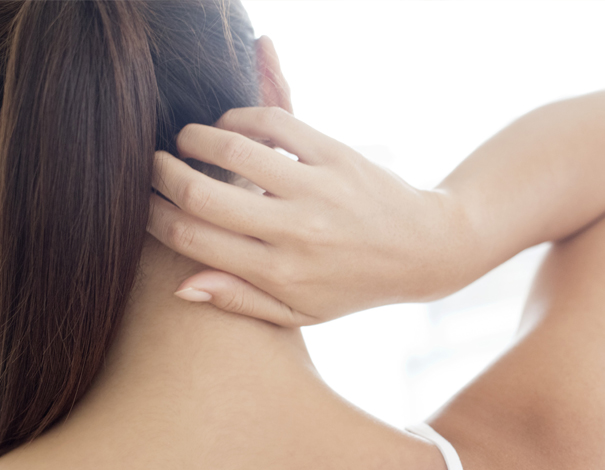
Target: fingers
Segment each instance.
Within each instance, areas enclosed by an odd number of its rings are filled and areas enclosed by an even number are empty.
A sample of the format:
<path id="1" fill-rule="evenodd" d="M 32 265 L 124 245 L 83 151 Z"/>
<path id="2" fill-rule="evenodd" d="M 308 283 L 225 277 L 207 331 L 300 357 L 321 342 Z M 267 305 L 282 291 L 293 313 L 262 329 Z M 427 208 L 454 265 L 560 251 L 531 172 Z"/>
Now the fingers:
<path id="1" fill-rule="evenodd" d="M 187 257 L 199 262 L 219 269 L 228 271 L 247 279 L 255 277 L 254 272 L 262 272 L 269 259 L 267 245 L 257 239 L 235 233 L 202 220 L 188 214 L 156 195 L 151 195 L 151 213 L 147 229 L 153 236 L 173 250 Z"/>
<path id="2" fill-rule="evenodd" d="M 309 168 L 294 161 L 268 147 L 236 133 L 226 131 L 212 127 L 195 124 L 189 124 L 182 129 L 177 138 L 177 148 L 181 156 L 201 160 L 232 171 L 243 176 L 274 195 L 284 197 L 297 192 L 309 179 Z"/>
<path id="3" fill-rule="evenodd" d="M 267 321 L 286 327 L 299 327 L 313 324 L 318 322 L 312 317 L 293 310 L 285 304 L 240 278 L 224 272 L 212 270 L 205 270 L 191 277 L 182 283 L 174 294 L 186 300 L 197 302 L 208 302 L 225 311 L 248 316 Z"/>
<path id="4" fill-rule="evenodd" d="M 215 125 L 222 129 L 239 133 L 253 139 L 267 140 L 289 152 L 299 157 L 300 161 L 311 165 L 324 163 L 339 156 L 344 145 L 314 129 L 296 118 L 285 110 L 277 107 L 253 107 L 232 109 L 226 112 Z"/>
<path id="5" fill-rule="evenodd" d="M 154 159 L 154 177 L 153 186 L 187 213 L 232 231 L 263 239 L 268 234 L 276 219 L 276 215 L 281 207 L 274 198 L 268 198 L 231 184 L 224 183 L 211 178 L 200 172 L 193 170 L 190 166 L 166 152 L 156 152 Z"/>

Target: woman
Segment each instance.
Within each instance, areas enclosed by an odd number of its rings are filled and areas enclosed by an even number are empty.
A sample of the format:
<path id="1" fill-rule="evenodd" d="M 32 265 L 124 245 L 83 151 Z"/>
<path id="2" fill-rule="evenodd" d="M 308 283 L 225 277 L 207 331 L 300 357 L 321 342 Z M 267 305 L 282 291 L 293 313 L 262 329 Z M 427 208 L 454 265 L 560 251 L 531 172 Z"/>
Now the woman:
<path id="1" fill-rule="evenodd" d="M 0 426 L 4 469 L 191 468 L 406 468 L 438 470 L 446 467 L 439 450 L 428 441 L 386 426 L 347 404 L 323 384 L 308 357 L 299 331 L 227 312 L 239 308 L 235 302 L 221 310 L 208 303 L 188 303 L 172 295 L 183 280 L 203 267 L 144 234 L 150 184 L 181 207 L 208 218 L 221 216 L 222 228 L 188 215 L 155 195 L 151 231 L 182 251 L 204 260 L 253 281 L 263 267 L 284 265 L 233 229 L 256 223 L 258 203 L 275 210 L 283 201 L 282 190 L 305 188 L 285 179 L 294 168 L 324 184 L 339 175 L 354 180 L 362 168 L 372 185 L 375 179 L 410 193 L 410 206 L 427 217 L 411 214 L 404 226 L 412 241 L 424 226 L 437 243 L 442 235 L 432 208 L 449 217 L 452 230 L 459 215 L 471 212 L 432 196 L 426 197 L 357 158 L 343 172 L 320 152 L 298 152 L 306 166 L 283 160 L 264 146 L 245 151 L 253 143 L 205 126 L 183 126 L 189 122 L 211 124 L 227 109 L 257 104 L 290 107 L 273 49 L 266 39 L 256 43 L 239 5 L 210 2 L 33 2 L 2 4 L 6 80 L 1 119 L 2 153 L 2 369 Z M 534 468 L 599 467 L 600 384 L 582 385 L 598 371 L 599 315 L 586 307 L 570 323 L 564 310 L 553 313 L 539 301 L 561 295 L 599 301 L 576 264 L 593 266 L 584 276 L 593 280 L 599 266 L 599 225 L 561 246 L 553 256 L 529 313 L 543 317 L 515 350 L 441 412 L 432 425 L 455 445 L 466 468 Z M 231 150 L 221 166 L 234 167 L 274 195 L 268 198 L 234 185 L 219 188 L 226 208 L 216 211 L 208 192 L 211 181 L 172 157 L 220 158 L 220 149 Z M 336 290 L 332 298 L 316 286 L 318 308 L 306 308 L 293 297 L 290 324 L 311 323 L 322 317 L 348 289 Z M 223 273 L 222 278 L 263 302 L 248 311 L 274 316 L 277 299 Z M 309 148 L 326 146 L 322 138 L 285 115 L 269 111 L 269 117 L 312 137 Z M 449 251 L 433 247 L 420 257 L 409 249 L 408 259 L 431 271 L 425 257 Z M 368 291 L 334 311 L 336 315 L 370 303 Z M 321 244 L 299 243 L 291 253 L 321 256 Z M 225 126 L 243 124 L 238 115 L 259 112 L 246 110 L 232 113 Z M 206 165 L 198 167 L 226 181 L 231 175 Z M 581 426 L 581 433 L 569 444 L 569 425 Z M 397 299 L 386 287 L 378 302 Z M 339 164 L 346 165 L 348 150 L 332 142 L 343 154 Z M 318 211 L 299 205 L 301 218 Z M 425 289 L 438 291 L 445 274 Z M 366 267 L 387 267 L 382 256 Z M 347 240 L 349 249 L 364 232 Z M 362 276 L 351 272 L 342 284 Z M 463 247 L 462 232 L 452 246 Z M 332 194 L 325 184 L 319 194 Z M 485 269 L 492 258 L 477 263 Z M 424 292 L 420 282 L 411 292 Z M 226 299 L 216 291 L 214 302 Z M 259 153 L 268 158 L 254 164 Z M 316 228 L 303 235 L 322 234 Z M 596 359 L 578 361 L 573 355 Z"/>
<path id="2" fill-rule="evenodd" d="M 177 209 L 155 198 L 150 232 L 177 251 L 241 276 L 207 269 L 181 283 L 175 294 L 194 301 L 204 299 L 226 310 L 290 326 L 326 321 L 361 306 L 384 304 L 398 296 L 399 300 L 419 300 L 444 295 L 461 287 L 524 248 L 552 239 L 553 245 L 536 278 L 524 312 L 516 344 L 429 420 L 431 425 L 454 446 L 465 469 L 491 469 L 602 468 L 605 458 L 602 444 L 605 433 L 604 335 L 605 196 L 600 179 L 605 169 L 605 93 L 601 92 L 543 106 L 518 120 L 470 155 L 434 192 L 419 192 L 286 114 L 264 109 L 232 110 L 217 123 L 220 127 L 274 142 L 301 156 L 303 163 L 293 167 L 286 158 L 253 142 L 205 126 L 192 126 L 179 141 L 186 154 L 229 167 L 254 180 L 273 193 L 268 203 L 258 198 L 246 205 L 224 196 L 230 188 L 185 170 L 179 172 L 173 158 L 164 160 L 162 187 L 182 209 Z M 254 257 L 241 257 L 240 245 L 262 243 L 271 268 L 280 270 L 277 277 Z M 216 260 L 207 252 L 220 225 L 238 231 L 215 240 L 228 255 Z M 203 204 L 185 196 L 196 186 Z M 193 142 L 212 142 L 207 148 Z M 242 240 L 241 233 L 257 237 Z M 266 233 L 255 232 L 262 224 Z M 208 293 L 197 298 L 190 293 Z"/>
<path id="3" fill-rule="evenodd" d="M 605 93 L 600 92 L 547 105 L 524 116 L 483 145 L 433 191 L 418 191 L 361 158 L 358 154 L 275 109 L 232 109 L 216 124 L 227 132 L 192 125 L 181 139 L 181 147 L 191 156 L 226 167 L 251 179 L 271 193 L 271 199 L 238 199 L 227 186 L 178 168 L 166 157 L 159 187 L 173 198 L 182 211 L 155 198 L 150 232 L 180 253 L 223 270 L 206 270 L 181 283 L 175 294 L 192 301 L 208 301 L 223 309 L 291 327 L 325 321 L 355 310 L 396 301 L 416 301 L 441 297 L 469 283 L 523 249 L 545 241 L 554 242 L 527 302 L 517 344 L 430 420 L 432 425 L 456 447 L 466 468 L 602 468 L 604 460 L 605 414 L 603 368 L 603 309 L 605 201 L 601 176 L 605 170 Z M 251 140 L 234 136 L 232 131 L 278 145 L 301 157 L 297 165 Z M 213 256 L 214 245 L 227 254 L 218 259 Z M 226 228 L 234 232 L 215 237 L 216 230 Z"/>
<path id="4" fill-rule="evenodd" d="M 5 81 L 1 120 L 2 150 L 2 272 L 1 276 L 2 330 L 0 421 L 1 465 L 5 469 L 170 468 L 293 468 L 390 463 L 441 464 L 439 453 L 432 445 L 377 422 L 340 399 L 322 383 L 308 357 L 299 332 L 221 312 L 211 306 L 192 305 L 172 295 L 176 286 L 201 266 L 166 248 L 145 232 L 156 149 L 176 154 L 175 137 L 187 122 L 212 124 L 229 108 L 260 104 L 289 106 L 269 40 L 254 41 L 252 30 L 239 2 L 191 1 L 153 2 L 13 2 L 1 4 Z M 224 181 L 232 177 L 227 171 L 191 164 Z"/>

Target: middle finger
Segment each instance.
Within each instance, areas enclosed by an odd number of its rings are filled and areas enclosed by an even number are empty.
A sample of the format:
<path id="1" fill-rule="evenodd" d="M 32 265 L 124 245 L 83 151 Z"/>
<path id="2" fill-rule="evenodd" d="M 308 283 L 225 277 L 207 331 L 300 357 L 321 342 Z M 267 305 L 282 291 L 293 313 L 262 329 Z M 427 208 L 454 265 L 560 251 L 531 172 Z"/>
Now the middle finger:
<path id="1" fill-rule="evenodd" d="M 160 151 L 155 153 L 154 162 L 154 177 L 153 186 L 181 209 L 187 213 L 229 230 L 262 239 L 270 233 L 281 207 L 279 199 L 266 197 L 243 188 L 216 180 L 192 168 L 184 162 L 166 152 Z"/>

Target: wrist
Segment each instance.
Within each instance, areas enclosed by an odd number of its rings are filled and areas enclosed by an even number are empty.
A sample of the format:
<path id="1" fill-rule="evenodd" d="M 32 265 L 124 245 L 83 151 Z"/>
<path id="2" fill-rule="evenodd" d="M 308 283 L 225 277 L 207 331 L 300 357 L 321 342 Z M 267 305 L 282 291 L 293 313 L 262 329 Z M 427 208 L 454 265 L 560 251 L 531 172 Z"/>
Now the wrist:
<path id="1" fill-rule="evenodd" d="M 428 198 L 432 199 L 433 226 L 430 230 L 431 234 L 428 239 L 432 248 L 432 261 L 433 267 L 430 271 L 435 280 L 428 284 L 433 286 L 430 292 L 427 292 L 427 300 L 433 300 L 447 296 L 461 289 L 475 280 L 477 260 L 481 258 L 482 251 L 477 230 L 469 211 L 455 193 L 442 189 L 426 191 Z"/>

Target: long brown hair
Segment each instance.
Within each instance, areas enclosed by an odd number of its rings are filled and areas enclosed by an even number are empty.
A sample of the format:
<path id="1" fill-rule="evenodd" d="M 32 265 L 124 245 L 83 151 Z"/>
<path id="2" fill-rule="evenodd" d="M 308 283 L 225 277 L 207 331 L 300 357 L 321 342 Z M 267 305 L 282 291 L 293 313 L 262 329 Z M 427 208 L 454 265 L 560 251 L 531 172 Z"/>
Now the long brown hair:
<path id="1" fill-rule="evenodd" d="M 226 109 L 257 104 L 252 28 L 239 2 L 223 0 L 120 1 L 104 0 L 84 1 L 22 0 L 0 2 L 0 63 L 2 102 L 0 114 L 0 455 L 34 438 L 66 414 L 89 387 L 117 330 L 136 277 L 147 224 L 154 149 L 164 149 L 176 155 L 175 136 L 187 122 L 213 124 Z M 224 170 L 198 163 L 195 167 L 225 181 L 229 175 Z"/>

